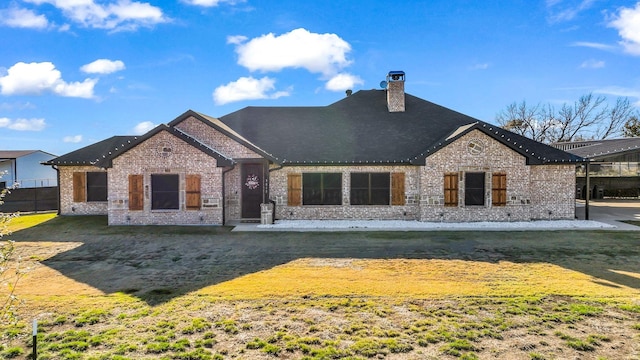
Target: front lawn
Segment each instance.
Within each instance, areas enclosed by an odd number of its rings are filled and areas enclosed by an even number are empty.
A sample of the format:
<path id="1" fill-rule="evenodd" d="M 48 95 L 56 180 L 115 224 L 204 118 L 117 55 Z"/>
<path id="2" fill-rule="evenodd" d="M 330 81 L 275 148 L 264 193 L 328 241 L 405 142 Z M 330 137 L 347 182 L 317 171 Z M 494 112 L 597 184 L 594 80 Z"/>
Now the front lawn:
<path id="1" fill-rule="evenodd" d="M 20 318 L 16 324 L 0 325 L 0 358 L 24 358 L 31 353 L 31 322 L 35 317 L 39 322 L 39 359 L 303 359 L 566 359 L 616 359 L 640 357 L 640 236 L 637 232 L 585 231 L 523 232 L 438 232 L 234 233 L 223 227 L 107 227 L 104 217 L 60 217 L 12 234 L 19 255 L 29 270 L 16 289 L 22 303 L 18 309 Z"/>

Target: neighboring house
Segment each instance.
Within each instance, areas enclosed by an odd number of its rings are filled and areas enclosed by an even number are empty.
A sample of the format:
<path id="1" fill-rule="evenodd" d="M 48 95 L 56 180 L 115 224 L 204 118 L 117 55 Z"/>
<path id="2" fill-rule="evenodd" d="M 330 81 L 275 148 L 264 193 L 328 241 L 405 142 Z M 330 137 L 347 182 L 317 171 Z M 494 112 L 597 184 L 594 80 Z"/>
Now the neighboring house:
<path id="1" fill-rule="evenodd" d="M 0 151 L 0 188 L 7 188 L 15 185 L 20 188 L 28 188 L 57 186 L 57 172 L 49 166 L 45 167 L 40 164 L 53 159 L 57 156 L 38 150 L 8 150 L 6 151 Z"/>
<path id="2" fill-rule="evenodd" d="M 261 218 L 261 205 L 274 200 L 276 219 L 400 219 L 426 221 L 509 221 L 539 219 L 573 219 L 575 215 L 575 167 L 581 158 L 405 93 L 403 72 L 390 72 L 385 90 L 365 90 L 356 92 L 333 104 L 321 107 L 248 107 L 217 119 L 189 110 L 166 125 L 160 125 L 141 137 L 116 136 L 48 161 L 59 169 L 61 214 L 108 214 L 109 224 L 217 224 Z"/>
<path id="3" fill-rule="evenodd" d="M 553 146 L 589 160 L 590 164 L 589 171 L 589 184 L 592 198 L 613 197 L 640 197 L 640 138 L 632 138 L 610 139 L 557 143 Z M 578 198 L 584 198 L 587 192 L 586 185 L 586 167 L 582 165 L 577 168 L 577 194 Z"/>

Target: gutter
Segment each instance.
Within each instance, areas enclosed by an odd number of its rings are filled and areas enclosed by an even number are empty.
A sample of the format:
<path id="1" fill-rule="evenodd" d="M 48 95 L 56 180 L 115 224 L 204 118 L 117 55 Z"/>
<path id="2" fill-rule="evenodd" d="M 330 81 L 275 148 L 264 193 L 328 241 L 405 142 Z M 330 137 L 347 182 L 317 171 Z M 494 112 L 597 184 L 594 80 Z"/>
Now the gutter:
<path id="1" fill-rule="evenodd" d="M 56 193 L 58 194 L 57 198 L 57 202 L 58 208 L 57 215 L 61 215 L 61 201 L 60 190 L 61 192 L 60 185 L 60 175 L 58 167 L 54 164 L 50 164 L 52 168 L 56 171 L 57 181 L 58 192 Z"/>
<path id="2" fill-rule="evenodd" d="M 232 164 L 230 168 L 222 172 L 222 226 L 225 226 L 226 224 L 226 179 L 225 175 L 229 172 L 235 169 L 236 163 Z"/>
<path id="3" fill-rule="evenodd" d="M 272 205 L 272 224 L 274 224 L 276 219 L 276 202 L 273 200 L 269 198 L 268 200 Z M 280 164 L 280 165 L 274 168 L 268 170 L 269 175 L 272 171 L 282 170 L 281 169 L 285 166 L 281 164 Z M 269 185 L 270 183 L 270 178 L 269 180 Z"/>

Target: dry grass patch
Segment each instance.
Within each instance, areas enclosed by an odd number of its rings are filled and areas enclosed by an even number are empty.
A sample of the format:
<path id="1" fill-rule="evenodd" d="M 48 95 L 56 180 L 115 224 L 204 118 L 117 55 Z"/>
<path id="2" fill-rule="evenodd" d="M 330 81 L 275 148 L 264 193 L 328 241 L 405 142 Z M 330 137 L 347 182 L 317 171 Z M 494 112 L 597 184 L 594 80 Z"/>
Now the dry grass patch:
<path id="1" fill-rule="evenodd" d="M 330 296 L 349 296 L 353 294 L 377 297 L 391 296 L 404 298 L 417 297 L 441 298 L 455 296 L 487 296 L 492 297 L 546 295 L 586 296 L 624 298 L 632 298 L 640 296 L 638 289 L 617 285 L 602 279 L 596 280 L 590 275 L 547 263 L 515 263 L 507 261 L 494 262 L 453 260 L 413 260 L 405 259 L 389 260 L 329 259 L 308 258 L 299 260 L 202 289 L 198 293 L 227 297 L 254 298 L 281 296 L 325 295 Z"/>

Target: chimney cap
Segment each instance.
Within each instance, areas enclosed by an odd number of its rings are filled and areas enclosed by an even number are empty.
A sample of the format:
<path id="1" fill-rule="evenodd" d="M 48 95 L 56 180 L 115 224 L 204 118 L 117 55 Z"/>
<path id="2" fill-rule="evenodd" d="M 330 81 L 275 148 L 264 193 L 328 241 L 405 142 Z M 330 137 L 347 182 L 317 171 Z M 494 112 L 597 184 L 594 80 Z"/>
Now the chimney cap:
<path id="1" fill-rule="evenodd" d="M 389 71 L 387 78 L 388 81 L 404 81 L 405 73 L 404 71 Z"/>

